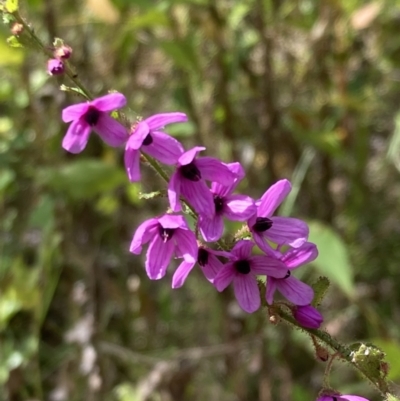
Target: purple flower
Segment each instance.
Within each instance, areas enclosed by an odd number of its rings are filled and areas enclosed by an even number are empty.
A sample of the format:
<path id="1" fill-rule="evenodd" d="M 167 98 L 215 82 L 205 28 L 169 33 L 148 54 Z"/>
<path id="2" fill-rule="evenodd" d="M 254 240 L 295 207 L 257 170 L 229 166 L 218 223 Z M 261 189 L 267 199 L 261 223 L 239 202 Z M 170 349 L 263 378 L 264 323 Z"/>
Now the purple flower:
<path id="1" fill-rule="evenodd" d="M 221 269 L 215 278 L 213 283 L 218 291 L 223 291 L 233 280 L 234 292 L 239 304 L 246 312 L 251 313 L 257 310 L 261 304 L 256 275 L 266 275 L 278 278 L 283 278 L 287 270 L 284 264 L 280 261 L 274 258 L 264 255 L 259 255 L 251 256 L 252 249 L 254 246 L 254 242 L 247 240 L 240 240 L 235 245 L 231 251 L 229 257 L 230 261 Z"/>
<path id="2" fill-rule="evenodd" d="M 187 116 L 183 113 L 176 112 L 172 113 L 157 114 L 137 123 L 132 132 L 126 144 L 125 157 L 125 165 L 130 181 L 140 181 L 140 170 L 139 166 L 140 156 L 140 149 L 144 152 L 150 155 L 164 164 L 175 164 L 184 151 L 183 147 L 179 141 L 163 132 L 163 127 L 168 124 L 187 121 Z"/>
<path id="3" fill-rule="evenodd" d="M 236 175 L 230 171 L 227 165 L 217 159 L 209 157 L 194 158 L 201 151 L 206 149 L 203 147 L 195 147 L 179 156 L 177 168 L 171 177 L 168 187 L 168 195 L 171 208 L 175 213 L 181 210 L 181 205 L 179 199 L 181 194 L 187 199 L 198 213 L 212 217 L 215 212 L 215 207 L 213 197 L 204 180 L 214 181 L 224 185 L 230 185 L 234 182 Z"/>
<path id="4" fill-rule="evenodd" d="M 183 216 L 166 214 L 161 217 L 149 219 L 141 224 L 136 231 L 130 246 L 130 251 L 135 254 L 141 254 L 143 244 L 150 242 L 147 253 L 145 265 L 147 274 L 150 279 L 155 280 L 160 279 L 165 276 L 167 268 L 174 254 L 178 258 L 184 258 L 183 262 L 179 265 L 173 276 L 172 288 L 177 288 L 182 286 L 192 268 L 196 264 L 198 251 L 197 242 L 194 233 L 190 230 Z"/>
<path id="5" fill-rule="evenodd" d="M 294 312 L 294 318 L 304 327 L 314 329 L 318 329 L 323 321 L 323 316 L 319 312 L 319 311 L 310 305 L 303 306 L 296 306 Z"/>
<path id="6" fill-rule="evenodd" d="M 312 243 L 307 242 L 299 248 L 290 249 L 279 258 L 286 268 L 287 273 L 283 278 L 277 279 L 273 277 L 268 277 L 268 280 L 266 294 L 266 299 L 269 304 L 272 304 L 275 291 L 279 290 L 288 300 L 296 305 L 301 305 L 301 306 L 310 304 L 314 296 L 314 292 L 312 288 L 306 284 L 291 275 L 291 270 L 296 269 L 302 265 L 312 261 L 318 256 L 318 251 L 316 245 Z"/>
<path id="7" fill-rule="evenodd" d="M 108 115 L 108 112 L 123 107 L 126 103 L 126 99 L 121 93 L 112 93 L 88 102 L 76 104 L 65 108 L 62 113 L 62 118 L 64 122 L 72 122 L 63 140 L 62 147 L 72 153 L 79 153 L 84 149 L 88 141 L 91 130 L 93 130 L 109 145 L 115 147 L 119 146 L 125 142 L 128 137 L 127 131 L 123 125 Z"/>
<path id="8" fill-rule="evenodd" d="M 257 213 L 248 220 L 248 226 L 253 235 L 253 238 L 257 245 L 265 252 L 274 255 L 274 251 L 268 243 L 267 240 L 271 241 L 279 245 L 289 245 L 295 248 L 300 247 L 303 243 L 307 241 L 309 230 L 306 223 L 298 219 L 286 217 L 281 217 L 273 216 L 274 212 L 291 190 L 291 185 L 288 180 L 283 179 L 271 186 L 264 194 L 261 199 L 257 202 Z"/>
<path id="9" fill-rule="evenodd" d="M 358 396 L 354 395 L 348 395 L 332 394 L 328 394 L 330 395 L 324 394 L 326 395 L 322 395 L 315 401 L 369 401 L 369 400 L 363 397 Z"/>
<path id="10" fill-rule="evenodd" d="M 65 70 L 63 61 L 62 61 L 58 59 L 49 59 L 47 63 L 47 72 L 51 75 L 60 75 L 64 73 L 64 69 Z"/>
<path id="11" fill-rule="evenodd" d="M 253 199 L 247 196 L 238 194 L 234 196 L 232 193 L 243 178 L 245 174 L 243 169 L 239 162 L 227 164 L 229 170 L 236 174 L 236 178 L 231 185 L 223 185 L 217 182 L 213 182 L 211 186 L 211 193 L 213 197 L 215 212 L 214 217 L 208 217 L 200 214 L 199 219 L 199 227 L 205 241 L 216 241 L 221 238 L 224 229 L 223 220 L 223 216 L 235 221 L 245 221 L 255 214 L 256 210 L 255 204 Z"/>
<path id="12" fill-rule="evenodd" d="M 197 261 L 203 272 L 206 278 L 213 284 L 215 278 L 218 273 L 223 267 L 223 263 L 219 260 L 217 256 L 222 256 L 227 258 L 231 255 L 227 252 L 221 251 L 217 251 L 207 248 L 201 245 L 198 249 L 198 254 Z"/>

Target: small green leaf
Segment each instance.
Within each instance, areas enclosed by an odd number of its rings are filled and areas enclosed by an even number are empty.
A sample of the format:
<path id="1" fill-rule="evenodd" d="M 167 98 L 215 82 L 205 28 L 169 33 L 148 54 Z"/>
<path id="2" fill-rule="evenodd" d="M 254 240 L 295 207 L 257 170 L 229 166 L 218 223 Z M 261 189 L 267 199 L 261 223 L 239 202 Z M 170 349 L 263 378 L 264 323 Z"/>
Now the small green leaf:
<path id="1" fill-rule="evenodd" d="M 313 263 L 319 271 L 321 273 L 325 275 L 343 291 L 347 296 L 352 297 L 354 292 L 353 273 L 353 269 L 351 264 L 348 250 L 344 242 L 338 234 L 330 227 L 318 221 L 314 221 L 309 224 L 310 230 L 309 241 L 314 243 L 318 246 L 319 256 Z"/>
<path id="2" fill-rule="evenodd" d="M 70 87 L 63 84 L 59 86 L 61 91 L 70 92 L 76 93 L 80 95 L 86 99 L 87 99 L 87 97 L 86 95 L 80 88 L 76 87 Z"/>
<path id="3" fill-rule="evenodd" d="M 316 307 L 321 304 L 322 301 L 330 285 L 329 279 L 327 277 L 321 276 L 316 282 L 312 284 L 312 287 L 314 291 L 314 298 L 312 302 L 312 306 Z"/>
<path id="4" fill-rule="evenodd" d="M 13 13 L 17 11 L 18 9 L 18 0 L 6 0 L 5 6 L 6 10 L 10 13 Z"/>
<path id="5" fill-rule="evenodd" d="M 11 47 L 17 48 L 19 47 L 23 47 L 23 46 L 18 40 L 16 36 L 11 36 L 7 38 L 7 44 Z"/>

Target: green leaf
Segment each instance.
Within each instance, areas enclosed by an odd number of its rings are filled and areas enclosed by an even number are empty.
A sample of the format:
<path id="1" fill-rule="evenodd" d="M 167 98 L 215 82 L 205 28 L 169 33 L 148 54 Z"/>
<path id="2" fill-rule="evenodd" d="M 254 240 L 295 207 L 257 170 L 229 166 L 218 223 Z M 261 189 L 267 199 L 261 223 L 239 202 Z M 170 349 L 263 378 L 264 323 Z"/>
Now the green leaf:
<path id="1" fill-rule="evenodd" d="M 17 11 L 18 9 L 18 0 L 6 0 L 5 6 L 6 10 L 10 13 L 13 13 Z"/>
<path id="2" fill-rule="evenodd" d="M 85 199 L 92 197 L 105 192 L 110 191 L 121 185 L 126 183 L 126 178 L 124 172 L 116 166 L 104 162 L 96 159 L 81 159 L 77 161 L 60 167 L 56 169 L 52 168 L 42 169 L 39 173 L 39 182 L 52 188 L 54 191 L 63 193 L 76 200 Z"/>
<path id="3" fill-rule="evenodd" d="M 7 43 L 10 47 L 19 48 L 24 46 L 21 44 L 16 36 L 11 36 L 7 38 Z"/>
<path id="4" fill-rule="evenodd" d="M 350 260 L 348 250 L 344 242 L 338 234 L 330 227 L 318 221 L 314 221 L 309 224 L 310 230 L 309 241 L 314 243 L 318 246 L 319 256 L 313 263 L 320 273 L 326 276 L 342 290 L 347 296 L 352 297 L 354 289 L 353 276 L 353 269 Z"/>
<path id="5" fill-rule="evenodd" d="M 76 87 L 70 87 L 63 84 L 59 86 L 61 91 L 76 93 L 80 95 L 86 99 L 87 99 L 87 97 L 86 95 L 80 88 Z"/>

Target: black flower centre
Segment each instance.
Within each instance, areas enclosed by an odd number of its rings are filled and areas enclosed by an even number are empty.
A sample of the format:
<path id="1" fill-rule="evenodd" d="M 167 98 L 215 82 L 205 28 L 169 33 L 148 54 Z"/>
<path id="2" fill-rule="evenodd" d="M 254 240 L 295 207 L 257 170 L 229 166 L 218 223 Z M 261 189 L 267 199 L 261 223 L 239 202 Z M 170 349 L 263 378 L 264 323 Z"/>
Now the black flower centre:
<path id="1" fill-rule="evenodd" d="M 173 236 L 175 229 L 165 228 L 163 228 L 160 224 L 159 229 L 159 234 L 163 241 L 165 243 L 170 240 Z"/>
<path id="2" fill-rule="evenodd" d="M 201 175 L 200 171 L 197 167 L 194 162 L 192 162 L 188 164 L 180 167 L 180 172 L 184 178 L 185 178 L 191 181 L 197 182 L 201 179 Z"/>
<path id="3" fill-rule="evenodd" d="M 87 111 L 84 115 L 83 117 L 86 122 L 91 126 L 93 126 L 97 124 L 100 117 L 101 113 L 99 110 L 92 106 L 89 106 L 88 110 Z"/>
<path id="4" fill-rule="evenodd" d="M 253 230 L 257 232 L 264 232 L 271 228 L 273 224 L 272 220 L 268 219 L 270 218 L 262 217 L 257 217 L 256 222 L 253 226 Z"/>
<path id="5" fill-rule="evenodd" d="M 216 214 L 217 213 L 223 212 L 222 211 L 224 207 L 224 198 L 217 196 L 214 197 L 214 202 Z"/>
<path id="6" fill-rule="evenodd" d="M 145 138 L 143 142 L 142 141 L 142 145 L 143 145 L 147 146 L 152 144 L 153 143 L 153 139 L 150 133 L 145 137 Z"/>
<path id="7" fill-rule="evenodd" d="M 209 254 L 207 250 L 203 248 L 199 248 L 198 253 L 198 260 L 197 258 L 198 264 L 202 267 L 204 267 L 208 262 Z"/>
<path id="8" fill-rule="evenodd" d="M 248 261 L 249 260 L 239 260 L 234 263 L 234 266 L 237 271 L 238 272 L 242 274 L 246 274 L 250 273 L 250 265 Z"/>
<path id="9" fill-rule="evenodd" d="M 286 279 L 290 277 L 291 275 L 290 269 L 289 271 L 288 269 L 287 274 L 282 278 L 285 279 Z"/>

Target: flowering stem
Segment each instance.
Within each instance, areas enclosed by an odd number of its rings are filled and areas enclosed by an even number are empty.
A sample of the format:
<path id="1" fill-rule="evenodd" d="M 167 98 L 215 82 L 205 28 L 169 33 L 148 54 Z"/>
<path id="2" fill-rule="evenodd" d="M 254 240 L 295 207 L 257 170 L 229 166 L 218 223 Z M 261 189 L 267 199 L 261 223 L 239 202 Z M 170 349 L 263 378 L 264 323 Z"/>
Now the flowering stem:
<path id="1" fill-rule="evenodd" d="M 274 313 L 278 315 L 283 320 L 295 327 L 309 333 L 320 340 L 324 344 L 337 352 L 338 356 L 349 364 L 354 368 L 375 387 L 378 392 L 384 396 L 391 394 L 387 384 L 384 380 L 378 380 L 363 369 L 352 360 L 351 351 L 350 349 L 343 345 L 333 338 L 326 332 L 322 330 L 305 328 L 300 325 L 292 316 L 291 314 L 283 310 L 281 307 L 274 305 Z"/>
<path id="2" fill-rule="evenodd" d="M 52 59 L 54 57 L 52 53 L 47 46 L 44 45 L 44 44 L 35 33 L 34 31 L 26 22 L 20 15 L 17 10 L 13 15 L 17 22 L 23 25 L 25 33 L 29 35 L 32 40 L 39 48 L 43 52 Z M 74 73 L 72 69 L 68 63 L 65 63 L 65 70 L 64 72 L 76 86 L 80 89 L 82 93 L 88 100 L 92 100 L 93 96 L 85 87 L 77 77 L 75 71 Z"/>

